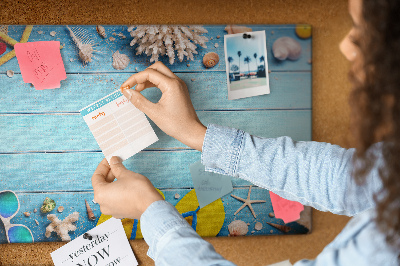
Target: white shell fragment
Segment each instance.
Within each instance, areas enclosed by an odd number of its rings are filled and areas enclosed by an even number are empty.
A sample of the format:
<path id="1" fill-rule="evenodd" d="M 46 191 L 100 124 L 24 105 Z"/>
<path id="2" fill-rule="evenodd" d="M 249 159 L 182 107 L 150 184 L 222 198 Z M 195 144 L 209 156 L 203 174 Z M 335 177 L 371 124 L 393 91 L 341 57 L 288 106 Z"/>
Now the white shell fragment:
<path id="1" fill-rule="evenodd" d="M 215 48 L 218 48 L 219 46 L 218 42 L 217 44 L 216 42 L 214 45 Z"/>
<path id="2" fill-rule="evenodd" d="M 31 216 L 30 215 L 30 214 L 31 213 L 27 212 L 22 213 L 27 217 Z"/>
<path id="3" fill-rule="evenodd" d="M 38 225 L 39 225 L 39 221 L 38 223 L 37 219 L 35 219 L 35 223 Z"/>
<path id="4" fill-rule="evenodd" d="M 13 78 L 14 73 L 15 72 L 11 70 L 7 70 L 6 75 L 7 73 L 7 76 L 11 78 L 12 76 Z"/>
<path id="5" fill-rule="evenodd" d="M 255 224 L 255 225 L 254 229 L 258 231 L 262 229 L 263 227 L 262 223 L 258 222 Z"/>
<path id="6" fill-rule="evenodd" d="M 130 60 L 128 56 L 124 54 L 119 53 L 119 51 L 117 51 L 111 56 L 113 57 L 113 61 L 112 66 L 117 70 L 121 70 L 125 69 L 128 65 Z"/>
<path id="7" fill-rule="evenodd" d="M 279 59 L 280 60 L 285 60 L 287 59 L 292 60 L 296 60 L 300 57 L 301 53 L 302 50 L 300 45 L 297 41 L 292 38 L 288 37 L 281 37 L 276 40 L 273 45 L 272 50 L 275 58 Z"/>
<path id="8" fill-rule="evenodd" d="M 56 34 L 56 32 L 55 31 L 51 31 L 50 34 L 53 38 Z"/>
<path id="9" fill-rule="evenodd" d="M 64 207 L 63 206 L 59 206 L 57 210 L 58 212 L 62 213 L 64 209 Z"/>
<path id="10" fill-rule="evenodd" d="M 107 37 L 106 35 L 105 28 L 103 26 L 99 25 L 98 26 L 97 24 L 96 29 L 98 33 L 102 38 L 106 38 Z"/>
<path id="11" fill-rule="evenodd" d="M 248 227 L 246 223 L 244 221 L 240 220 L 233 220 L 228 226 L 228 231 L 229 229 L 230 236 L 241 236 L 246 235 L 248 231 Z"/>
<path id="12" fill-rule="evenodd" d="M 125 39 L 127 37 L 122 33 L 118 33 L 117 36 L 121 37 L 121 39 Z"/>
<path id="13" fill-rule="evenodd" d="M 110 42 L 111 41 L 115 41 L 115 38 L 113 37 L 109 37 Z"/>
<path id="14" fill-rule="evenodd" d="M 179 199 L 180 197 L 180 196 L 177 192 L 174 197 L 176 198 L 174 199 Z"/>
<path id="15" fill-rule="evenodd" d="M 38 31 L 38 34 L 43 34 L 43 31 Z"/>
<path id="16" fill-rule="evenodd" d="M 33 211 L 35 214 L 37 211 L 36 207 Z"/>

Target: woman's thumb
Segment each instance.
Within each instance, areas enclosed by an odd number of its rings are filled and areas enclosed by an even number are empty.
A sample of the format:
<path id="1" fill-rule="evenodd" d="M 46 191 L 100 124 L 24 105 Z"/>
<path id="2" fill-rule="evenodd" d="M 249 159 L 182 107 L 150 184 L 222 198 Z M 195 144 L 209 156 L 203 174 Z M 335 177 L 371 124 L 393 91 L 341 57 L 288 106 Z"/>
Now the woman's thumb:
<path id="1" fill-rule="evenodd" d="M 145 97 L 139 92 L 134 90 L 135 89 L 124 89 L 122 92 L 127 99 L 129 99 L 132 104 L 141 111 L 147 114 L 153 109 L 151 108 L 154 104 Z"/>
<path id="2" fill-rule="evenodd" d="M 117 179 L 123 176 L 123 172 L 128 171 L 122 163 L 122 161 L 120 157 L 114 156 L 110 159 L 110 167 L 112 172 Z"/>

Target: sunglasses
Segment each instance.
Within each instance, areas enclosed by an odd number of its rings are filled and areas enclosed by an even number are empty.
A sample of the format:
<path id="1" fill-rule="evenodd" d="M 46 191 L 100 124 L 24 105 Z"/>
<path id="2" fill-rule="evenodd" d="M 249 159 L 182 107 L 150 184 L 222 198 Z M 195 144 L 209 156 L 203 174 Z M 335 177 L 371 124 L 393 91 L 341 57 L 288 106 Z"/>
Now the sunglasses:
<path id="1" fill-rule="evenodd" d="M 32 233 L 30 229 L 24 225 L 20 224 L 13 224 L 9 222 L 18 212 L 20 208 L 20 204 L 17 196 L 14 192 L 10 191 L 0 191 L 0 220 L 3 222 L 8 242 L 11 243 L 33 243 L 34 241 Z"/>

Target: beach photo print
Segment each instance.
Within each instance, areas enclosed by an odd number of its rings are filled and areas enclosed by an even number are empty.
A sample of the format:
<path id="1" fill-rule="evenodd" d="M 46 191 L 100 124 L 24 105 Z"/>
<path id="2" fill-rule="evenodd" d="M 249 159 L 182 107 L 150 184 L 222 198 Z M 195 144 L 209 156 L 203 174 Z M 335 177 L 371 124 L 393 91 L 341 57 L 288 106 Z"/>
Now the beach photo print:
<path id="1" fill-rule="evenodd" d="M 255 96 L 262 95 L 270 93 L 268 71 L 266 41 L 265 31 L 257 31 L 252 32 L 224 35 L 224 45 L 226 65 L 228 92 L 228 99 L 231 100 Z"/>

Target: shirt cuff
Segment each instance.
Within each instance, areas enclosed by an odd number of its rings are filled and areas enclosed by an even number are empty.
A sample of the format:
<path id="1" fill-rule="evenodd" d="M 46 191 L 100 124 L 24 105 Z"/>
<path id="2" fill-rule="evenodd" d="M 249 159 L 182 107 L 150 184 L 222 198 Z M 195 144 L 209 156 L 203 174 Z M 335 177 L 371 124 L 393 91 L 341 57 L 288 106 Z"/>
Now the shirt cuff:
<path id="1" fill-rule="evenodd" d="M 208 124 L 206 133 L 203 144 L 201 158 L 201 163 L 205 166 L 205 170 L 217 173 L 236 177 L 236 173 L 239 162 L 240 154 L 243 147 L 244 131 L 212 124 Z"/>
<path id="2" fill-rule="evenodd" d="M 141 231 L 144 238 L 149 247 L 147 255 L 154 260 L 157 255 L 157 246 L 161 238 L 168 232 L 183 227 L 187 227 L 191 228 L 187 222 L 172 204 L 164 200 L 160 200 L 152 203 L 145 211 L 140 217 L 141 227 Z"/>

